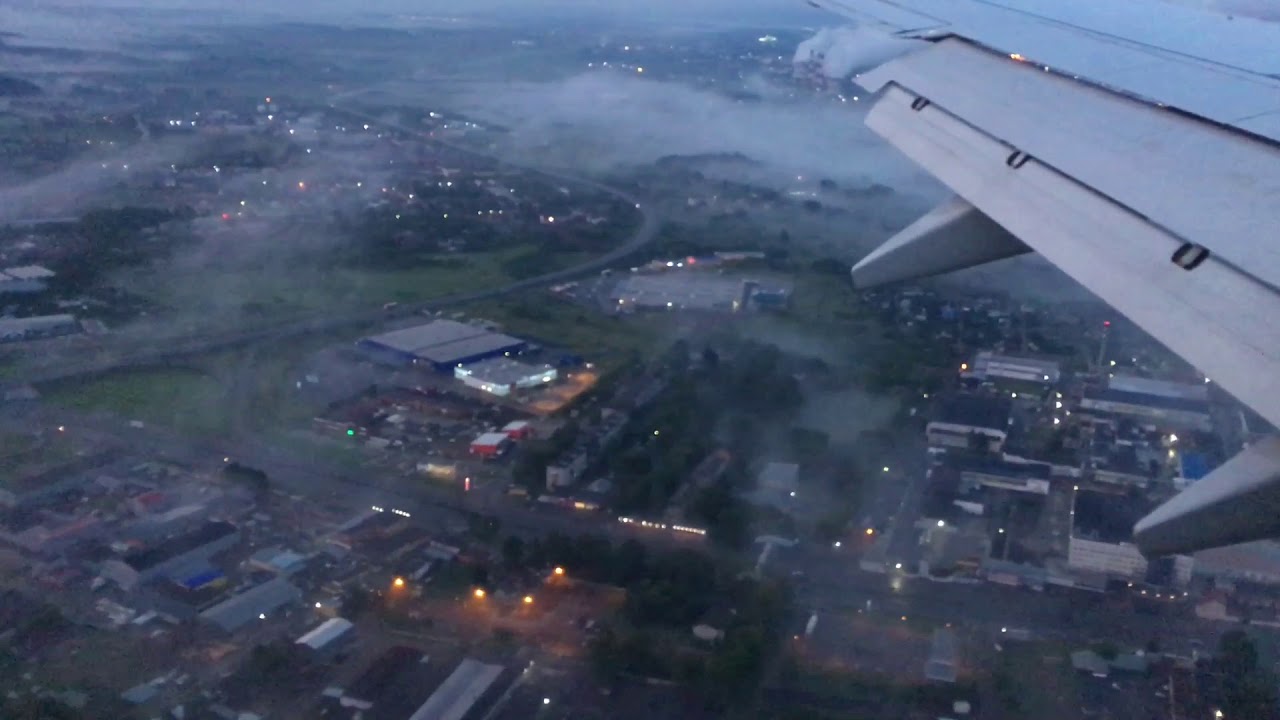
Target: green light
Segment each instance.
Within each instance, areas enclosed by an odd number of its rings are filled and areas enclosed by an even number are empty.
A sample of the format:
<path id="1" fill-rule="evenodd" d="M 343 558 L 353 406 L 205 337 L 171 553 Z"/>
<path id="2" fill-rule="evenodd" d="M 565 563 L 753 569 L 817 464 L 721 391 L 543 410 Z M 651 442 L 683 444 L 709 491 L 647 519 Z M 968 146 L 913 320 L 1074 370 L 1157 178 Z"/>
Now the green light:
<path id="1" fill-rule="evenodd" d="M 350 429 L 347 429 L 346 434 L 349 436 L 354 436 L 356 430 L 348 428 Z"/>

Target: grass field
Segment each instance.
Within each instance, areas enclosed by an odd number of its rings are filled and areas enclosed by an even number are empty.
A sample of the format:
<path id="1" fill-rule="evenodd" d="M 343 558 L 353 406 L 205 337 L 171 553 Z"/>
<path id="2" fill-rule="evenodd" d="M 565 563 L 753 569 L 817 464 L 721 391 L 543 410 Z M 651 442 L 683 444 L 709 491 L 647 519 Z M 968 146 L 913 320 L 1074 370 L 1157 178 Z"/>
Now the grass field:
<path id="1" fill-rule="evenodd" d="M 197 433 L 222 433 L 230 428 L 229 407 L 224 388 L 216 379 L 196 370 L 175 368 L 159 368 L 117 373 L 98 378 L 57 384 L 43 390 L 44 399 L 49 403 L 83 411 L 109 411 L 129 419 L 155 423 L 184 432 Z"/>
<path id="2" fill-rule="evenodd" d="M 636 351 L 646 355 L 666 348 L 669 342 L 659 343 L 670 318 L 661 314 L 621 317 L 606 315 L 594 309 L 556 299 L 543 290 L 535 290 L 466 306 L 468 315 L 500 323 L 506 332 L 535 339 L 546 344 L 570 349 L 607 366 L 609 357 L 620 356 Z"/>

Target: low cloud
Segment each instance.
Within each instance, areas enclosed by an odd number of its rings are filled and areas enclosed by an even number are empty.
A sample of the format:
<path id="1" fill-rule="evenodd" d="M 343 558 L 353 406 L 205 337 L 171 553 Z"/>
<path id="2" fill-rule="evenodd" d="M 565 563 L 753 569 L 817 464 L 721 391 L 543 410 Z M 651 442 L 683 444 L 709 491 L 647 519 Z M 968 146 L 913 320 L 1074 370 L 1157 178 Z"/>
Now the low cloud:
<path id="1" fill-rule="evenodd" d="M 845 182 L 878 182 L 896 187 L 921 182 L 931 188 L 936 184 L 865 127 L 859 105 L 806 95 L 764 102 L 738 100 L 680 83 L 654 81 L 619 72 L 599 71 L 556 82 L 489 86 L 457 98 L 456 107 L 485 121 L 509 127 L 508 150 L 551 163 L 596 172 L 606 172 L 646 164 L 664 156 L 738 152 L 782 175 L 822 176 Z"/>

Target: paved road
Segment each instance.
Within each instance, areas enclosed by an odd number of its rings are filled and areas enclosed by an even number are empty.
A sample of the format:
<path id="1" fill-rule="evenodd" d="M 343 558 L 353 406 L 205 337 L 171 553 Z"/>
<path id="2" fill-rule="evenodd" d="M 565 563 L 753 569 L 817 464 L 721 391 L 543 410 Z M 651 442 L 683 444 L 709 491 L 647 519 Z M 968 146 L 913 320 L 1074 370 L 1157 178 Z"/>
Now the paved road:
<path id="1" fill-rule="evenodd" d="M 504 496 L 495 498 L 486 493 L 468 493 L 423 482 L 407 482 L 403 476 L 391 476 L 375 469 L 347 472 L 335 469 L 331 462 L 250 438 L 231 440 L 215 438 L 194 439 L 152 424 L 139 429 L 128 426 L 128 420 L 103 413 L 87 414 L 57 408 L 41 407 L 13 408 L 0 417 L 0 428 L 30 432 L 33 428 L 65 426 L 70 431 L 84 430 L 121 437 L 139 454 L 172 461 L 193 468 L 217 469 L 225 458 L 266 471 L 275 489 L 359 512 L 376 505 L 408 511 L 413 519 L 438 529 L 463 520 L 466 513 L 477 512 L 499 519 L 502 533 L 534 537 L 557 531 L 569 535 L 602 534 L 617 542 L 633 538 L 651 545 L 668 547 L 701 545 L 701 537 L 646 529 L 616 522 L 612 516 L 529 504 Z"/>
<path id="2" fill-rule="evenodd" d="M 1185 604 L 1169 607 L 1159 615 L 1135 611 L 1114 597 L 1065 589 L 1051 589 L 1044 592 L 985 583 L 939 582 L 895 572 L 879 573 L 862 571 L 857 554 L 819 546 L 802 546 L 777 553 L 771 571 L 785 576 L 797 570 L 797 603 L 799 610 L 835 614 L 869 612 L 889 620 L 905 616 L 939 625 L 949 622 L 973 630 L 985 630 L 993 637 L 999 637 L 1001 628 L 1026 629 L 1035 637 L 1083 643 L 1106 640 L 1141 648 L 1155 637 L 1166 650 L 1189 656 L 1194 647 L 1216 648 L 1217 637 L 1230 626 L 1199 620 Z"/>

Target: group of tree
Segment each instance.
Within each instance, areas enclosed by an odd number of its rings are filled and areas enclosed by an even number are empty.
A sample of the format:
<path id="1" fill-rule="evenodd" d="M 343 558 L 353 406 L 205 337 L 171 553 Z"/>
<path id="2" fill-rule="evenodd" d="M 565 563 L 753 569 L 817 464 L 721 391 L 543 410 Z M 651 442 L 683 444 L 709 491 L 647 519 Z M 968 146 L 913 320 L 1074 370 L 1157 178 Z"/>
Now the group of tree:
<path id="1" fill-rule="evenodd" d="M 1274 720 L 1280 717 L 1277 693 L 1277 679 L 1275 674 L 1259 662 L 1258 650 L 1247 634 L 1241 630 L 1232 630 L 1221 636 L 1217 655 L 1210 661 L 1209 668 L 1218 680 L 1223 702 L 1222 713 L 1225 718 L 1248 718 L 1252 720 Z"/>
<path id="2" fill-rule="evenodd" d="M 257 493 L 265 493 L 269 488 L 269 477 L 265 471 L 233 461 L 223 465 L 222 474 L 229 479 L 242 484 Z"/>
<path id="3" fill-rule="evenodd" d="M 570 421 L 555 430 L 547 439 L 533 439 L 521 444 L 516 453 L 513 461 L 512 472 L 513 481 L 535 495 L 541 492 L 545 485 L 546 467 L 571 448 L 578 439 L 580 428 L 576 422 Z"/>
<path id="4" fill-rule="evenodd" d="M 79 221 L 65 228 L 65 235 L 56 240 L 60 258 L 50 265 L 58 274 L 53 283 L 69 292 L 83 290 L 108 271 L 117 268 L 143 264 L 166 257 L 186 236 L 148 232 L 170 221 L 189 220 L 194 214 L 189 208 L 175 209 L 125 206 L 121 208 L 100 208 L 87 211 Z"/>
<path id="5" fill-rule="evenodd" d="M 656 627 L 687 629 L 701 616 L 670 607 L 657 616 L 627 612 L 621 622 L 610 624 L 594 639 L 590 647 L 589 658 L 597 680 L 607 684 L 624 674 L 665 679 L 677 682 L 688 691 L 691 698 L 708 709 L 717 711 L 749 705 L 755 701 L 766 667 L 779 651 L 785 622 L 790 608 L 790 596 L 785 584 L 744 578 L 725 578 L 713 584 L 718 599 L 732 609 L 723 627 L 724 637 L 708 648 L 694 648 L 675 639 L 679 634 L 651 632 Z"/>
<path id="6" fill-rule="evenodd" d="M 697 354 L 686 340 L 675 342 L 660 360 L 669 384 L 652 403 L 634 413 L 617 445 L 622 449 L 612 455 L 609 465 L 616 480 L 618 510 L 629 513 L 657 512 L 664 508 L 673 494 L 687 481 L 691 470 L 719 444 L 713 434 L 721 420 L 728 417 L 731 436 L 742 442 L 730 442 L 734 456 L 747 457 L 755 453 L 760 420 L 778 421 L 801 407 L 803 400 L 793 361 L 774 345 L 740 341 L 723 353 L 709 346 Z M 724 536 L 732 538 L 738 535 L 735 512 L 713 514 L 731 523 Z"/>

